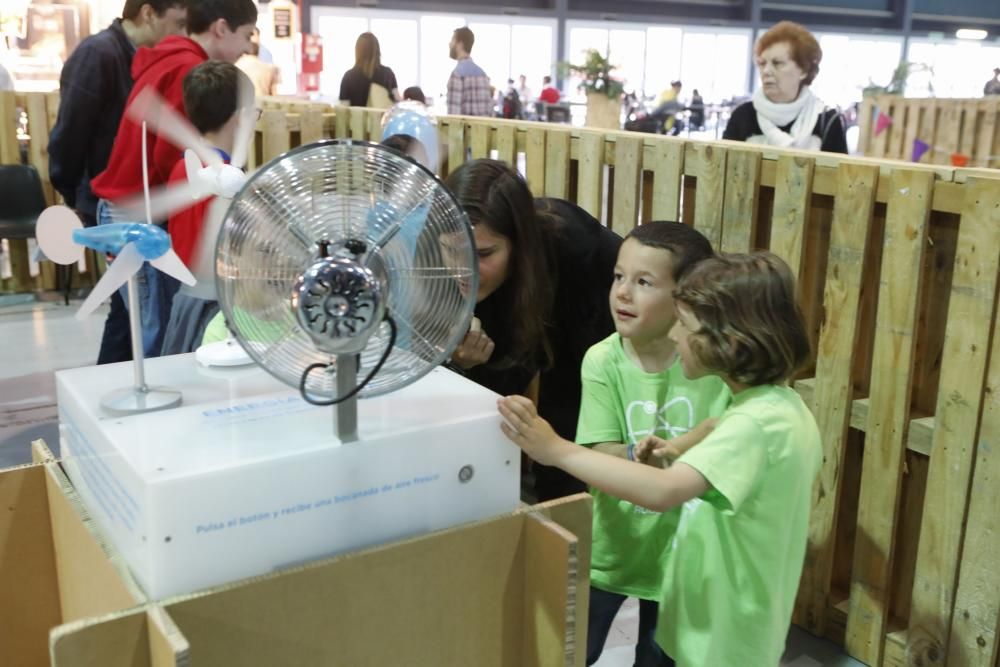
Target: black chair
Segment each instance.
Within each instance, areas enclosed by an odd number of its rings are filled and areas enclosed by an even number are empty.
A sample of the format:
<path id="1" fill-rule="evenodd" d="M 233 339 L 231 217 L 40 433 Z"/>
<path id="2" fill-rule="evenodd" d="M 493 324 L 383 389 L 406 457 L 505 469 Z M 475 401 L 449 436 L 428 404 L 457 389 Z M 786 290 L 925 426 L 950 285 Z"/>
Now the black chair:
<path id="1" fill-rule="evenodd" d="M 35 167 L 28 165 L 13 164 L 0 166 L 0 239 L 25 239 L 36 238 L 35 228 L 38 217 L 47 206 L 41 180 Z M 59 266 L 57 268 L 57 282 L 61 284 L 65 303 L 69 304 L 70 282 L 70 266 Z"/>

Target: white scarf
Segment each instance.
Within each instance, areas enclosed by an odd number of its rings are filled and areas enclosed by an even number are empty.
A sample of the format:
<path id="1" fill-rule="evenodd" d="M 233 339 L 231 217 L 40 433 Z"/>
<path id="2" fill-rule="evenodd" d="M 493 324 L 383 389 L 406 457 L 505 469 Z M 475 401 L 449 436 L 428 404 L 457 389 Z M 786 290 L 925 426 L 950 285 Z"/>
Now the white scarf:
<path id="1" fill-rule="evenodd" d="M 803 86 L 797 99 L 789 103 L 776 103 L 767 99 L 760 87 L 755 90 L 752 101 L 755 110 L 758 123 L 764 135 L 763 142 L 773 146 L 784 148 L 798 148 L 810 150 L 819 150 L 822 140 L 813 134 L 818 118 L 825 108 L 824 102 L 812 93 L 808 86 Z M 785 132 L 779 128 L 792 123 L 791 131 Z"/>

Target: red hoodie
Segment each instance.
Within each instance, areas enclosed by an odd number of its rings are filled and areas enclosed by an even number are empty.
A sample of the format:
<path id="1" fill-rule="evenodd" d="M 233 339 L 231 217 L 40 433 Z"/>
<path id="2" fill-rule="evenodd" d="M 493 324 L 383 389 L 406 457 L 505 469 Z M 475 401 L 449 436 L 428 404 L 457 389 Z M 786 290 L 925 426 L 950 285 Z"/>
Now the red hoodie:
<path id="1" fill-rule="evenodd" d="M 135 83 L 127 102 L 126 108 L 140 91 L 151 85 L 170 105 L 183 114 L 183 79 L 192 68 L 208 59 L 208 55 L 197 42 L 182 36 L 170 36 L 160 41 L 154 48 L 139 48 L 132 63 L 132 75 Z M 142 127 L 126 116 L 122 117 L 106 169 L 91 181 L 92 190 L 98 197 L 112 201 L 142 191 Z M 168 180 L 171 170 L 182 156 L 182 150 L 150 131 L 147 135 L 147 150 L 149 158 L 149 181 L 151 187 L 164 183 Z"/>

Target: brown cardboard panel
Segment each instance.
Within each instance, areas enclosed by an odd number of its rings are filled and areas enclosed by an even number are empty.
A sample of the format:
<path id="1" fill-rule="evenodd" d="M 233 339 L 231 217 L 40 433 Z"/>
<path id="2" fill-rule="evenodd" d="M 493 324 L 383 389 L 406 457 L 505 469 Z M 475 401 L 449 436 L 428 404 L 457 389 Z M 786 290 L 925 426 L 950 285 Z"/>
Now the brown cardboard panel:
<path id="1" fill-rule="evenodd" d="M 150 663 L 152 667 L 188 667 L 190 663 L 190 646 L 165 610 L 157 606 L 151 606 L 147 611 L 147 630 L 149 641 Z"/>
<path id="2" fill-rule="evenodd" d="M 59 597 L 63 621 L 67 622 L 130 608 L 143 601 L 145 597 L 122 562 L 103 543 L 73 488 L 57 463 L 49 463 L 44 468 L 50 506 L 50 530 L 55 549 L 55 564 L 59 585 Z"/>
<path id="3" fill-rule="evenodd" d="M 50 648 L 53 667 L 153 667 L 150 657 L 150 645 L 146 610 L 138 608 L 112 616 L 71 623 L 55 628 L 51 633 Z"/>
<path id="4" fill-rule="evenodd" d="M 525 570 L 523 631 L 524 635 L 522 665 L 563 665 L 571 667 L 575 664 L 574 634 L 575 630 L 575 599 L 578 569 L 581 565 L 578 558 L 576 537 L 557 523 L 538 514 L 528 514 L 524 523 Z M 589 568 L 589 561 L 582 566 Z"/>
<path id="5" fill-rule="evenodd" d="M 61 622 L 53 543 L 49 527 L 49 506 L 46 494 L 45 469 L 41 466 L 33 465 L 0 471 L 0 665 L 39 666 L 48 664 L 47 638 L 49 629 Z"/>
<path id="6" fill-rule="evenodd" d="M 168 604 L 167 610 L 190 643 L 192 658 L 200 664 L 217 665 L 379 665 L 396 664 L 524 667 L 521 658 L 525 565 L 524 515 L 513 515 L 449 530 L 325 561 Z"/>

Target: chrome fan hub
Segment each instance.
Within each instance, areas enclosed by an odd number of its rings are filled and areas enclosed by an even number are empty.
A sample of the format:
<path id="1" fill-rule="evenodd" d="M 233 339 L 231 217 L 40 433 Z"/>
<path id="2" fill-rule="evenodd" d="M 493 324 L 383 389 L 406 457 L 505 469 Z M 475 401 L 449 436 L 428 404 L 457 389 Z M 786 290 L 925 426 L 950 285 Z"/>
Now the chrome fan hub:
<path id="1" fill-rule="evenodd" d="M 363 350 L 369 338 L 377 329 L 385 314 L 385 276 L 379 261 L 374 257 L 368 258 L 367 265 L 351 252 L 335 252 L 334 256 L 319 257 L 297 280 L 293 288 L 292 305 L 297 320 L 319 349 L 332 355 L 358 353 Z"/>

